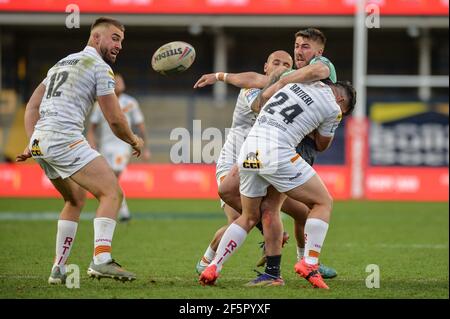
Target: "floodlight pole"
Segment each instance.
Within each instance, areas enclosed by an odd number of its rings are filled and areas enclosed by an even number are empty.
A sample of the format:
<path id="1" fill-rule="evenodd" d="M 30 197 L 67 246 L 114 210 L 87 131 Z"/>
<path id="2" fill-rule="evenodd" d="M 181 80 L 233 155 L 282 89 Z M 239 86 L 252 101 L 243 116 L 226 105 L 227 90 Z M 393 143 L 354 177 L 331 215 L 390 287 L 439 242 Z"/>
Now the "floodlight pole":
<path id="1" fill-rule="evenodd" d="M 366 115 L 366 86 L 365 79 L 367 72 L 367 28 L 365 25 L 366 14 L 365 10 L 366 4 L 366 0 L 357 0 L 357 10 L 355 18 L 354 35 L 354 47 L 353 58 L 354 62 L 353 69 L 353 79 L 357 93 L 357 104 L 353 115 L 358 118 L 364 118 Z"/>
<path id="2" fill-rule="evenodd" d="M 428 28 L 423 28 L 420 36 L 419 43 L 419 74 L 423 79 L 418 92 L 419 97 L 422 102 L 428 102 L 431 97 L 430 75 L 431 77 L 431 58 L 432 44 L 430 36 L 430 32 Z"/>
<path id="3" fill-rule="evenodd" d="M 227 42 L 226 35 L 223 28 L 217 27 L 214 33 L 215 38 L 214 41 L 214 68 L 215 72 L 227 72 Z M 213 88 L 213 93 L 214 99 L 216 106 L 223 106 L 225 103 L 227 92 L 227 85 L 222 82 L 217 82 Z"/>
<path id="4" fill-rule="evenodd" d="M 366 0 L 356 0 L 356 11 L 354 23 L 354 41 L 353 46 L 354 50 L 353 55 L 353 81 L 357 94 L 357 99 L 353 119 L 354 126 L 351 132 L 352 137 L 351 158 L 351 194 L 352 198 L 359 199 L 363 197 L 365 185 L 364 170 L 367 163 L 366 155 L 367 133 L 366 108 L 366 85 L 367 63 L 367 28 L 365 23 L 366 17 Z"/>

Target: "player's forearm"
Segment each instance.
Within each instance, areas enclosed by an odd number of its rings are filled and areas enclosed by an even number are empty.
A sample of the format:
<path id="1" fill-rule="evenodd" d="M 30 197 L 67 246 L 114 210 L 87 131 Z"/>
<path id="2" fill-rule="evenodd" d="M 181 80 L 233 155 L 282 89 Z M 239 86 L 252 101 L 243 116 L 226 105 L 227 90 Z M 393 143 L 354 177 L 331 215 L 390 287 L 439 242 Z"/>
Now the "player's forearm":
<path id="1" fill-rule="evenodd" d="M 222 79 L 227 83 L 240 88 L 262 88 L 266 86 L 269 81 L 269 77 L 255 72 L 244 72 L 242 73 L 228 73 L 226 78 Z"/>
<path id="2" fill-rule="evenodd" d="M 119 138 L 132 146 L 136 145 L 136 141 L 137 137 L 131 130 L 128 124 L 128 122 L 124 114 L 119 105 L 116 94 L 109 94 L 107 95 L 97 97 L 101 110 L 113 133 Z"/>
<path id="3" fill-rule="evenodd" d="M 134 133 L 132 132 L 124 115 L 122 114 L 116 114 L 116 116 L 112 117 L 108 120 L 109 125 L 113 133 L 119 138 L 127 143 L 133 146 L 136 142 L 136 137 Z"/>
<path id="4" fill-rule="evenodd" d="M 295 71 L 280 79 L 280 82 L 285 85 L 289 83 L 305 83 L 323 80 L 328 78 L 330 75 L 330 71 L 328 67 L 322 63 L 314 63 L 316 64 L 309 65 Z"/>

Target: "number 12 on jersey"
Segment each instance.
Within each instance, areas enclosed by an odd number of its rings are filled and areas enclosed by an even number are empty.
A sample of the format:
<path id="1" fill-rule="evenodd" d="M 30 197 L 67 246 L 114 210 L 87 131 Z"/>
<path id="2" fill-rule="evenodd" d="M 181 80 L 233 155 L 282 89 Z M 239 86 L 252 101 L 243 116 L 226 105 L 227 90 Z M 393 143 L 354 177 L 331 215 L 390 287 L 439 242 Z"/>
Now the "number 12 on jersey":
<path id="1" fill-rule="evenodd" d="M 51 76 L 46 97 L 48 99 L 52 97 L 58 97 L 60 96 L 62 92 L 58 90 L 63 83 L 67 80 L 68 76 L 69 75 L 67 71 L 61 71 L 63 72 L 56 73 Z M 58 82 L 55 87 L 55 81 L 59 81 Z"/>

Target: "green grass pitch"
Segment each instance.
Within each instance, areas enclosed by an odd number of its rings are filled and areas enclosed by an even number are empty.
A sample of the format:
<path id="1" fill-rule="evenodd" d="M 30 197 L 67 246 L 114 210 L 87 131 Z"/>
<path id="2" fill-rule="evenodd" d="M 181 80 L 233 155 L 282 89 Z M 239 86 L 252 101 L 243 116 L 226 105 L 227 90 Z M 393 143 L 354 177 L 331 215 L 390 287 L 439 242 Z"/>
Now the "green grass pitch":
<path id="1" fill-rule="evenodd" d="M 0 298 L 191 298 L 195 299 L 210 298 L 288 299 L 325 298 L 449 298 L 449 218 L 448 203 L 412 203 L 352 201 L 335 203 L 330 227 L 321 256 L 321 262 L 337 269 L 339 276 L 326 282 L 331 286 L 329 291 L 313 289 L 303 278 L 299 278 L 293 271 L 296 255 L 292 220 L 288 217 L 283 218 L 286 230 L 291 234 L 291 239 L 283 250 L 282 274 L 287 284 L 283 287 L 257 288 L 242 287 L 257 275 L 252 271 L 261 253 L 258 244 L 262 239 L 258 231 L 253 231 L 239 251 L 227 262 L 215 287 L 203 287 L 198 284 L 194 266 L 204 252 L 215 230 L 225 222 L 225 218 L 219 207 L 218 201 L 180 200 L 129 200 L 129 206 L 135 217 L 129 224 L 117 224 L 113 242 L 113 255 L 123 266 L 137 274 L 137 280 L 131 283 L 122 283 L 105 279 L 100 281 L 88 279 L 86 272 L 93 250 L 93 227 L 90 212 L 95 211 L 96 201 L 89 200 L 85 209 L 84 218 L 80 223 L 69 263 L 80 266 L 80 289 L 69 289 L 64 286 L 48 286 L 47 281 L 54 255 L 56 228 L 56 215 L 48 212 L 58 212 L 62 205 L 61 200 L 0 199 Z M 366 288 L 366 266 L 374 263 L 380 268 L 380 288 Z"/>

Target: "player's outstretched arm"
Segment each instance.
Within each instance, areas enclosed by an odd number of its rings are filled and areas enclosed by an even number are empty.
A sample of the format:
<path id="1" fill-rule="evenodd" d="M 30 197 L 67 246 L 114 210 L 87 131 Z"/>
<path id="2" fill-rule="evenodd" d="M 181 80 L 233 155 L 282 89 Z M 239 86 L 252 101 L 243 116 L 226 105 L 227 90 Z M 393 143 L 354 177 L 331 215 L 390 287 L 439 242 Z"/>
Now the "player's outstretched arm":
<path id="1" fill-rule="evenodd" d="M 202 77 L 195 83 L 194 88 L 201 88 L 210 85 L 212 85 L 219 81 L 223 81 L 224 82 L 240 88 L 262 88 L 266 86 L 269 81 L 269 77 L 255 72 L 232 73 L 218 72 L 217 73 L 213 73 L 202 75 Z"/>
<path id="2" fill-rule="evenodd" d="M 271 87 L 264 92 L 264 99 L 268 100 L 273 94 L 286 85 L 290 83 L 305 83 L 323 80 L 328 78 L 330 75 L 330 69 L 323 63 L 319 62 L 314 64 L 309 65 L 297 70 L 293 71 L 287 75 L 281 78 Z"/>
<path id="3" fill-rule="evenodd" d="M 133 155 L 139 156 L 144 143 L 143 140 L 132 132 L 125 117 L 125 116 L 120 108 L 117 97 L 114 93 L 102 96 L 98 96 L 98 100 L 99 104 L 104 116 L 108 123 L 111 129 L 116 136 L 132 146 L 134 150 Z"/>
<path id="4" fill-rule="evenodd" d="M 330 75 L 330 70 L 328 66 L 321 62 L 316 62 L 318 63 L 311 64 L 297 70 L 295 70 L 279 80 L 285 84 L 292 83 L 305 83 L 323 80 L 328 78 Z"/>

